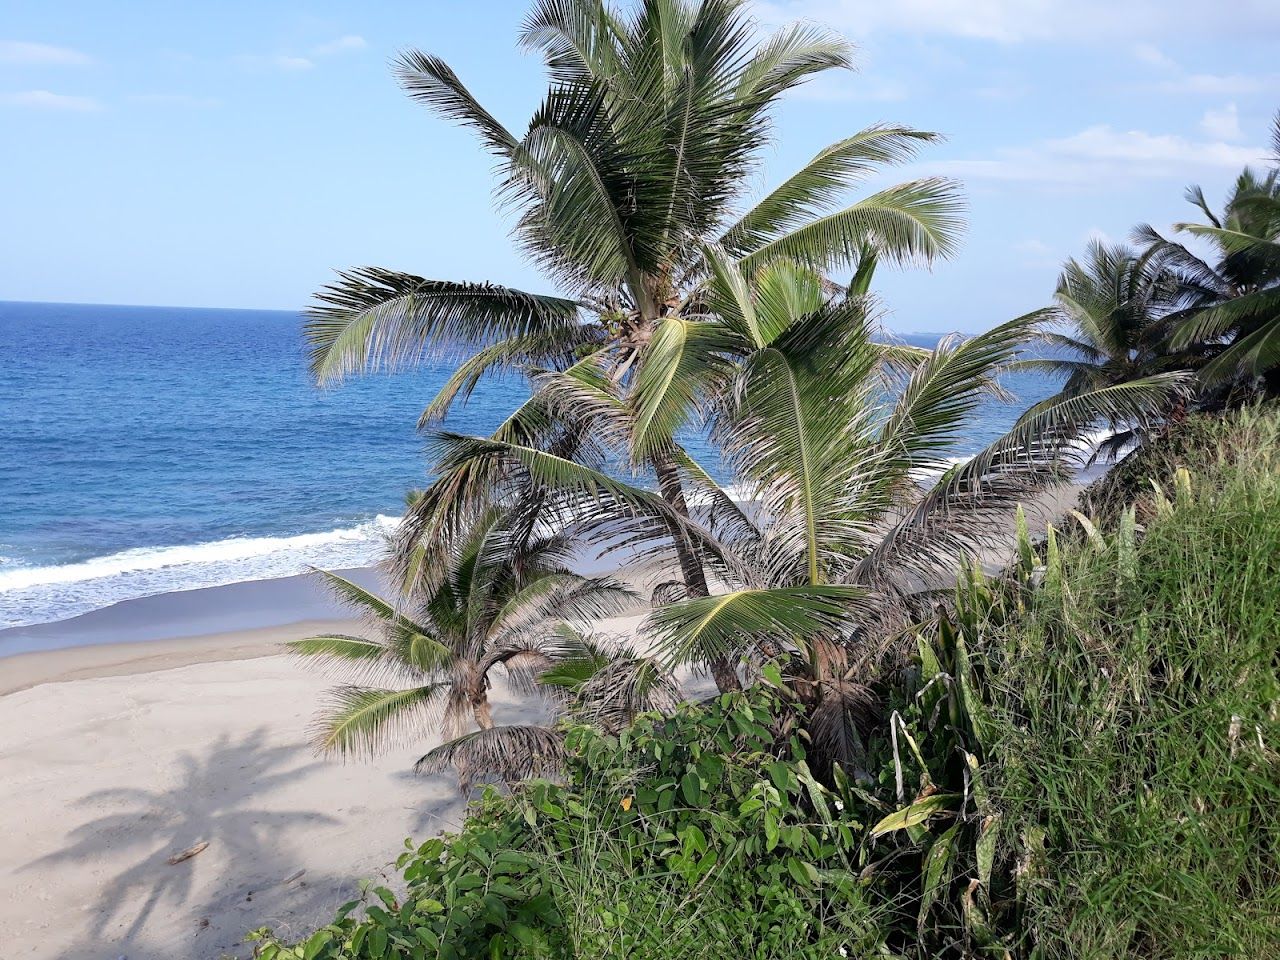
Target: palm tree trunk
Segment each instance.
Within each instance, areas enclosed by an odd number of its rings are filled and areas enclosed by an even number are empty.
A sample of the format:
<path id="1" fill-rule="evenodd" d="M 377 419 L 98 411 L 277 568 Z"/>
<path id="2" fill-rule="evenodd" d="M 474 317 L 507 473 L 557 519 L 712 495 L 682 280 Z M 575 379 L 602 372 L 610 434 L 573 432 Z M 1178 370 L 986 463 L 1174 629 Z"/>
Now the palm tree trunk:
<path id="1" fill-rule="evenodd" d="M 494 727 L 491 709 L 486 693 L 482 691 L 477 695 L 472 695 L 471 700 L 474 718 L 480 730 L 488 730 Z"/>
<path id="2" fill-rule="evenodd" d="M 685 532 L 672 524 L 670 529 L 687 595 L 691 598 L 710 596 L 710 592 L 701 558 Z M 683 517 L 690 517 L 678 472 L 672 459 L 664 452 L 653 454 L 652 461 L 658 481 L 660 494 L 674 512 Z M 714 658 L 708 664 L 720 693 L 740 690 L 741 686 L 733 660 L 729 658 Z"/>

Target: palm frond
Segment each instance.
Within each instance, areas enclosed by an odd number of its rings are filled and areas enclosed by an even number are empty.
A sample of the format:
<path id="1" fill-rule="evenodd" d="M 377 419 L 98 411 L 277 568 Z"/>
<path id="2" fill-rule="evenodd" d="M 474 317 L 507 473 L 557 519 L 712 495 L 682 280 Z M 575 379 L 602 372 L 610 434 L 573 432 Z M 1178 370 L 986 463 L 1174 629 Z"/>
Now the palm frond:
<path id="1" fill-rule="evenodd" d="M 431 750 L 418 760 L 414 768 L 418 774 L 436 774 L 452 767 L 458 778 L 461 792 L 467 795 L 478 779 L 494 779 L 509 783 L 536 777 L 554 777 L 563 767 L 565 758 L 563 735 L 556 730 L 536 725 L 494 726 L 461 736 Z"/>
<path id="2" fill-rule="evenodd" d="M 390 746 L 422 738 L 438 717 L 438 697 L 451 686 L 447 682 L 440 682 L 401 690 L 346 686 L 331 691 L 329 700 L 312 725 L 313 742 L 319 752 L 341 756 L 371 756 Z"/>
<path id="3" fill-rule="evenodd" d="M 637 462 L 645 462 L 656 447 L 669 447 L 678 432 L 708 410 L 708 403 L 721 393 L 731 374 L 731 367 L 723 353 L 733 345 L 720 324 L 691 321 L 678 316 L 668 316 L 661 321 L 643 352 L 642 359 L 631 386 L 631 402 L 635 411 L 631 431 L 632 457 Z"/>
<path id="4" fill-rule="evenodd" d="M 375 267 L 338 272 L 339 281 L 322 289 L 316 296 L 317 304 L 309 309 L 303 333 L 311 347 L 310 369 L 317 382 L 329 384 L 355 372 L 397 368 L 419 362 L 431 353 L 468 344 L 482 344 L 496 340 L 544 334 L 577 326 L 577 302 L 485 283 L 465 283 L 435 280 Z"/>
<path id="5" fill-rule="evenodd" d="M 672 713 L 680 701 L 679 687 L 673 676 L 652 659 L 628 654 L 615 655 L 604 662 L 588 677 L 576 686 L 576 696 L 570 713 L 581 721 L 599 726 L 611 733 L 630 725 L 639 714 L 653 712 Z"/>
<path id="6" fill-rule="evenodd" d="M 743 256 L 826 211 L 829 205 L 854 184 L 881 166 L 907 162 L 917 154 L 921 146 L 939 140 L 936 134 L 899 126 L 876 125 L 835 143 L 822 150 L 803 167 L 763 198 L 720 238 L 720 244 L 732 255 Z"/>
<path id="7" fill-rule="evenodd" d="M 544 366 L 572 356 L 584 347 L 598 346 L 598 331 L 587 324 L 530 336 L 511 337 L 483 347 L 459 364 L 422 414 L 418 423 L 419 430 L 443 420 L 457 400 L 467 402 L 478 385 L 486 376 L 499 375 L 536 364 Z"/>
<path id="8" fill-rule="evenodd" d="M 879 258 L 903 265 L 926 263 L 952 255 L 956 251 L 963 226 L 963 203 L 956 182 L 942 178 L 924 178 L 885 189 L 838 212 L 818 218 L 759 247 L 742 259 L 750 270 L 775 259 L 790 258 L 821 270 L 857 263 L 867 248 L 873 249 Z"/>
<path id="9" fill-rule="evenodd" d="M 426 105 L 448 119 L 473 128 L 491 151 L 500 156 L 505 156 L 516 146 L 516 140 L 499 121 L 483 108 L 446 63 L 437 57 L 417 51 L 410 50 L 402 53 L 394 60 L 394 70 L 400 83 L 413 99 Z"/>
<path id="10" fill-rule="evenodd" d="M 966 423 L 986 395 L 1000 392 L 996 376 L 1033 334 L 1038 325 L 1051 316 L 1053 312 L 1040 310 L 1030 313 L 956 344 L 943 341 L 912 373 L 886 419 L 879 441 L 888 456 L 902 458 L 911 468 L 930 467 L 940 464 L 961 438 Z"/>
<path id="11" fill-rule="evenodd" d="M 1259 376 L 1280 366 L 1280 314 L 1277 314 L 1270 322 L 1234 342 L 1202 370 L 1201 374 L 1207 382 L 1214 383 L 1239 375 Z"/>
<path id="12" fill-rule="evenodd" d="M 654 610 L 645 621 L 644 631 L 654 637 L 664 663 L 673 666 L 733 657 L 752 644 L 769 641 L 793 648 L 802 648 L 808 635 L 846 630 L 873 607 L 864 588 L 847 584 L 740 590 L 714 596 L 691 599 Z"/>
<path id="13" fill-rule="evenodd" d="M 878 702 L 870 688 L 863 684 L 844 679 L 830 679 L 821 683 L 819 698 L 808 719 L 807 729 L 819 754 L 828 761 L 848 767 L 865 758 L 865 736 L 878 716 Z"/>

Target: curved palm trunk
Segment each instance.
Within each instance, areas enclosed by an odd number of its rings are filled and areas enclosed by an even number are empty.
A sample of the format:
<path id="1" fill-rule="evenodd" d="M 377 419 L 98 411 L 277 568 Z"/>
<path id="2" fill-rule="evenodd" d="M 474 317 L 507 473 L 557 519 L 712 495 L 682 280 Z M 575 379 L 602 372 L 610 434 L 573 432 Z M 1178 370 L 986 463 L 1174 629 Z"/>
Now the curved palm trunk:
<path id="1" fill-rule="evenodd" d="M 671 524 L 671 533 L 687 594 L 691 598 L 709 596 L 709 588 L 701 559 L 684 531 Z M 688 508 L 675 464 L 664 452 L 653 455 L 652 460 L 662 497 L 677 514 L 683 517 L 689 517 Z M 718 689 L 722 693 L 742 689 L 733 660 L 729 658 L 717 658 L 710 661 L 709 667 Z"/>
<path id="2" fill-rule="evenodd" d="M 474 719 L 480 729 L 485 730 L 491 729 L 494 725 L 492 717 L 491 707 L 485 691 L 481 690 L 478 694 L 473 693 L 470 698 Z"/>

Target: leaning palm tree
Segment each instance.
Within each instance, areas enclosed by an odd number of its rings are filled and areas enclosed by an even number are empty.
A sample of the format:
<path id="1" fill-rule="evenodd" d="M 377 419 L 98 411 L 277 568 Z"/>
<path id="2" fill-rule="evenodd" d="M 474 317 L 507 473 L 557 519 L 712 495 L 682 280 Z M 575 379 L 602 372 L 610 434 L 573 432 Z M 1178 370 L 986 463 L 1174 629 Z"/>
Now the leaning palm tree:
<path id="1" fill-rule="evenodd" d="M 1197 358 L 1173 352 L 1168 343 L 1170 316 L 1176 308 L 1180 288 L 1176 275 L 1165 267 L 1157 250 L 1140 254 L 1128 246 L 1093 242 L 1082 260 L 1068 259 L 1059 278 L 1048 325 L 1038 338 L 1050 351 L 1049 355 L 1023 359 L 1012 364 L 1011 369 L 1038 372 L 1063 379 L 1059 391 L 1043 402 L 1048 405 L 1192 365 Z M 1149 425 L 1144 421 L 1107 423 L 1110 433 L 1092 456 L 1113 456 L 1142 438 Z"/>
<path id="2" fill-rule="evenodd" d="M 855 267 L 869 255 L 900 264 L 928 263 L 953 252 L 961 224 L 955 184 L 937 177 L 910 181 L 842 205 L 851 187 L 882 165 L 906 161 L 936 135 L 899 126 L 875 126 L 835 142 L 751 206 L 743 202 L 768 139 L 771 110 L 785 93 L 822 71 L 850 66 L 850 47 L 842 38 L 811 24 L 798 24 L 760 41 L 742 0 L 641 0 L 625 11 L 601 0 L 541 0 L 526 19 L 520 43 L 543 54 L 551 81 L 547 96 L 520 136 L 482 107 L 443 60 L 409 51 L 397 60 L 397 75 L 412 97 L 449 119 L 471 128 L 498 163 L 500 197 L 518 212 L 514 234 L 522 248 L 568 296 L 538 294 L 491 284 L 438 280 L 376 268 L 351 269 L 320 293 L 307 325 L 314 376 L 323 383 L 365 369 L 403 364 L 435 352 L 461 352 L 467 358 L 423 416 L 428 422 L 442 416 L 490 371 L 526 369 L 536 387 L 579 386 L 623 402 L 653 340 L 680 338 L 687 307 L 702 298 L 712 272 L 705 250 L 712 243 L 747 273 L 783 257 L 826 272 Z M 535 397 L 500 426 L 492 439 L 544 450 L 589 439 L 591 431 L 576 420 L 579 408 L 535 391 Z M 641 445 L 619 438 L 638 467 L 651 473 L 670 512 L 687 517 L 684 486 L 673 436 L 655 436 L 651 424 Z M 708 594 L 703 560 L 677 521 L 668 532 L 689 595 Z M 464 510 L 419 525 L 419 541 L 446 543 L 469 518 Z M 448 482 L 458 489 L 494 480 L 461 466 Z M 720 664 L 716 680 L 727 688 L 736 682 Z"/>
<path id="3" fill-rule="evenodd" d="M 1204 215 L 1206 223 L 1178 223 L 1174 229 L 1212 245 L 1213 257 L 1206 260 L 1179 243 L 1168 240 L 1148 225 L 1138 227 L 1134 236 L 1181 276 L 1183 303 L 1170 341 L 1175 348 L 1200 350 L 1210 357 L 1201 374 L 1210 385 L 1261 378 L 1267 394 L 1280 397 L 1280 115 L 1276 117 L 1272 141 L 1274 155 L 1271 169 L 1260 175 L 1246 168 L 1236 180 L 1221 216 L 1210 208 L 1200 187 L 1188 188 L 1187 197 Z"/>
<path id="4" fill-rule="evenodd" d="M 427 594 L 394 604 L 333 573 L 320 573 L 335 595 L 362 613 L 376 630 L 371 637 L 325 634 L 290 643 L 293 652 L 305 658 L 323 660 L 345 673 L 354 682 L 334 689 L 329 706 L 317 717 L 314 729 L 318 750 L 342 756 L 373 753 L 397 741 L 425 737 L 432 726 L 454 743 L 474 724 L 492 744 L 508 743 L 510 770 L 541 762 L 528 746 L 542 734 L 494 725 L 488 694 L 494 672 L 500 667 L 515 688 L 527 692 L 538 689 L 537 679 L 549 669 L 608 661 L 605 648 L 586 639 L 580 631 L 592 620 L 618 613 L 634 599 L 631 590 L 611 578 L 586 578 L 564 565 L 572 542 L 562 534 L 531 536 L 496 509 L 481 517 L 452 553 L 448 567 Z"/>

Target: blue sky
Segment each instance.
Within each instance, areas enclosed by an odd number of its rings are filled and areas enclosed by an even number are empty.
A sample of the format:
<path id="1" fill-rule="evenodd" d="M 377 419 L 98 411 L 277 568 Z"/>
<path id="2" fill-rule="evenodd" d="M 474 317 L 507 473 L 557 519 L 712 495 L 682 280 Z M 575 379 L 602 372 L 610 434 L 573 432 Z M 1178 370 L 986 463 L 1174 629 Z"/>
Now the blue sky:
<path id="1" fill-rule="evenodd" d="M 540 64 L 514 48 L 523 2 L 226 2 L 0 2 L 0 299 L 297 309 L 337 266 L 375 264 L 450 279 L 487 279 L 545 291 L 549 286 L 515 253 L 491 196 L 490 162 L 468 135 L 436 119 L 401 95 L 386 66 L 394 52 L 412 45 L 444 56 L 487 106 L 514 127 L 522 125 L 542 93 Z M 1186 183 L 1200 182 L 1215 203 L 1243 163 L 1263 158 L 1269 119 L 1280 105 L 1280 4 L 1270 0 L 896 0 L 776 0 L 755 5 L 762 27 L 804 17 L 839 28 L 859 45 L 861 70 L 824 79 L 784 103 L 757 190 L 777 181 L 824 145 L 876 121 L 900 122 L 945 133 L 949 140 L 893 179 L 939 172 L 963 179 L 970 204 L 968 237 L 958 258 L 929 272 L 883 273 L 879 285 L 898 331 L 978 330 L 1045 303 L 1061 261 L 1098 235 L 1121 240 L 1138 220 L 1165 226 L 1194 212 L 1180 197 Z"/>

